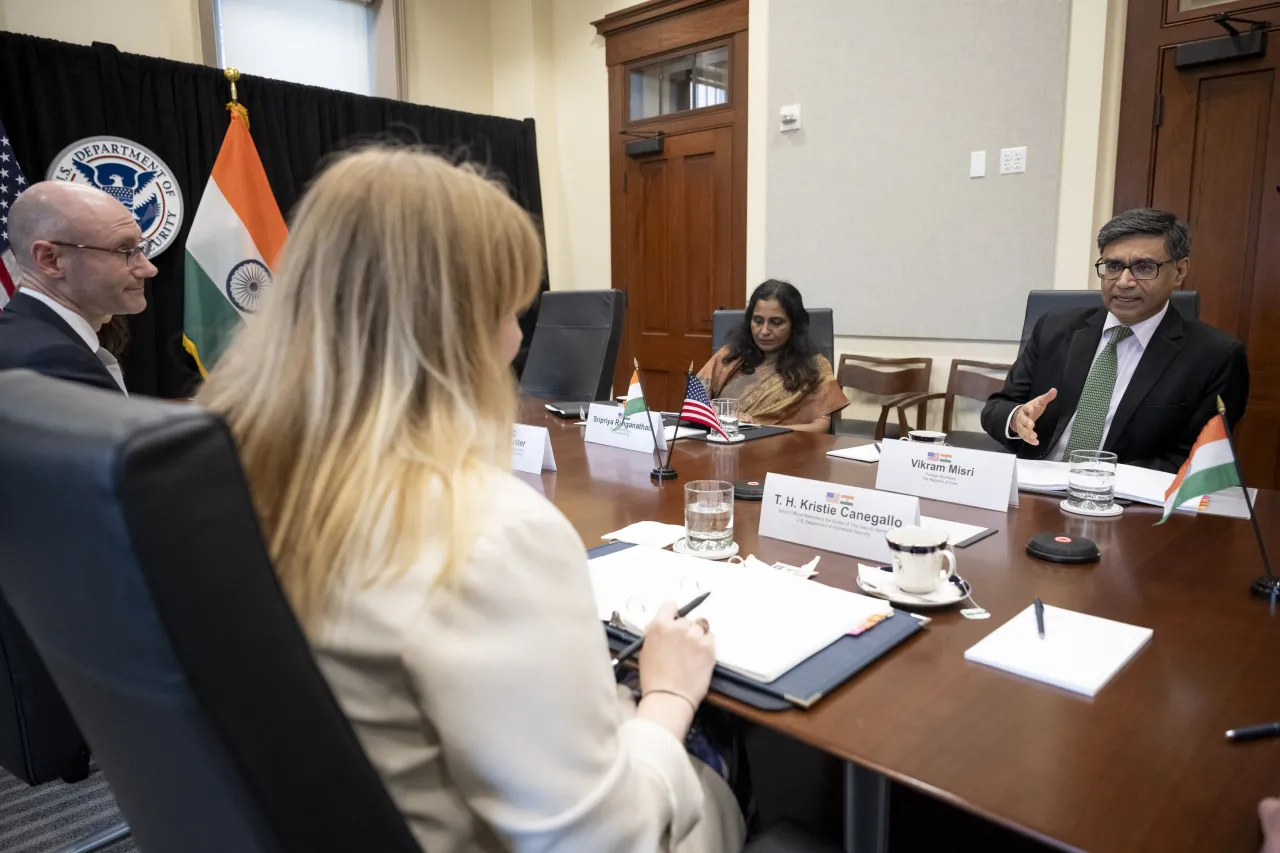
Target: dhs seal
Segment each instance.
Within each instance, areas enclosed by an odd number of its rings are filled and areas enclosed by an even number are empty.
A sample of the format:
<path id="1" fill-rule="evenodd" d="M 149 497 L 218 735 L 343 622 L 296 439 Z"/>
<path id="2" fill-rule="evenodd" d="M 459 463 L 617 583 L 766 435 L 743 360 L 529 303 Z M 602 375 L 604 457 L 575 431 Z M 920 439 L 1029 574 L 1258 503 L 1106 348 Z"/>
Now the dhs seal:
<path id="1" fill-rule="evenodd" d="M 141 230 L 143 242 L 150 241 L 149 258 L 155 258 L 175 240 L 182 224 L 184 205 L 181 190 L 169 167 L 150 150 L 129 140 L 111 136 L 97 136 L 83 139 L 67 147 L 52 161 L 45 179 L 86 184 L 108 193 L 131 211 Z"/>

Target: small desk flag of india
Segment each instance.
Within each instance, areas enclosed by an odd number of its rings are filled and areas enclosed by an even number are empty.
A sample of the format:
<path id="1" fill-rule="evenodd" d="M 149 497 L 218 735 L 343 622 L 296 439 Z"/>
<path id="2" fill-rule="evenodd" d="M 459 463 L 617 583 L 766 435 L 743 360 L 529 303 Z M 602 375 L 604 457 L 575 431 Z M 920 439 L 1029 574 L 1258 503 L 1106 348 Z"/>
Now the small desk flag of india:
<path id="1" fill-rule="evenodd" d="M 1175 509 L 1190 500 L 1228 488 L 1241 485 L 1223 415 L 1217 414 L 1206 424 L 1194 445 L 1189 456 L 1166 493 L 1164 514 L 1159 524 L 1163 523 Z"/>
<path id="2" fill-rule="evenodd" d="M 644 399 L 637 369 L 633 371 L 622 413 L 622 417 L 614 431 L 620 430 L 627 417 L 635 413 L 647 411 L 647 406 Z"/>
<path id="3" fill-rule="evenodd" d="M 186 242 L 183 339 L 184 348 L 194 357 L 201 374 L 206 376 L 226 347 L 242 318 L 257 311 L 287 236 L 287 228 L 279 210 L 241 108 L 233 109 L 229 127 L 201 200 Z"/>

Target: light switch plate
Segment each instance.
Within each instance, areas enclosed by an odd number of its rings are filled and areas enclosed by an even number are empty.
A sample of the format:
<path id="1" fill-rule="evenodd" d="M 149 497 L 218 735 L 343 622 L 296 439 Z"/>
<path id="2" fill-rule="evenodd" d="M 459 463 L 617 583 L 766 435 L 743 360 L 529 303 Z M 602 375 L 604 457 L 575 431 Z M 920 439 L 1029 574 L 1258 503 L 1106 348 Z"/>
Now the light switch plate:
<path id="1" fill-rule="evenodd" d="M 986 151 L 971 151 L 970 167 L 969 174 L 970 178 L 980 178 L 985 177 L 986 171 Z"/>
<path id="2" fill-rule="evenodd" d="M 780 130 L 783 132 L 789 132 L 801 129 L 802 125 L 801 108 L 801 104 L 793 104 L 781 107 L 780 112 Z"/>

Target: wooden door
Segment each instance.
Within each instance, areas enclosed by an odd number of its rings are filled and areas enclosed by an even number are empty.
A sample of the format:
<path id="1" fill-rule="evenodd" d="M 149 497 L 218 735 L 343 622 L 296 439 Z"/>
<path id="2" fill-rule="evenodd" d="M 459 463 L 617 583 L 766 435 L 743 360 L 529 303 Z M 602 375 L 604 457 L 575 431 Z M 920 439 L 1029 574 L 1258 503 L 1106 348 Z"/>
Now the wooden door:
<path id="1" fill-rule="evenodd" d="M 1170 210 L 1191 224 L 1192 268 L 1185 287 L 1201 292 L 1201 319 L 1239 338 L 1247 347 L 1251 380 L 1250 399 L 1237 438 L 1246 481 L 1252 486 L 1273 488 L 1280 484 L 1280 336 L 1273 331 L 1280 322 L 1280 0 L 1128 0 L 1114 203 L 1116 212 L 1147 205 Z M 1221 13 L 1245 19 L 1226 22 L 1242 33 L 1259 21 L 1267 31 L 1267 50 L 1263 56 L 1176 67 L 1177 46 L 1225 39 L 1227 28 L 1213 17 Z"/>
<path id="2" fill-rule="evenodd" d="M 1175 212 L 1189 223 L 1192 237 L 1192 267 L 1184 287 L 1201 293 L 1201 319 L 1241 340 L 1247 347 L 1251 378 L 1249 405 L 1237 437 L 1241 461 L 1250 485 L 1274 487 L 1280 479 L 1280 337 L 1275 331 L 1280 325 L 1280 60 L 1280 32 L 1271 34 L 1265 57 L 1179 69 L 1174 66 L 1174 51 L 1165 52 L 1162 74 L 1160 120 L 1157 130 L 1151 205 Z"/>
<path id="3" fill-rule="evenodd" d="M 723 127 L 667 137 L 664 153 L 626 160 L 624 190 L 625 287 L 635 300 L 629 304 L 627 335 L 632 355 L 641 364 L 645 391 L 651 406 L 669 411 L 683 399 L 687 368 L 699 369 L 709 356 L 713 310 L 732 304 L 730 205 L 733 173 L 732 128 Z"/>
<path id="4" fill-rule="evenodd" d="M 628 316 L 615 375 L 615 388 L 624 388 L 637 359 L 650 408 L 670 411 L 681 403 L 690 362 L 696 371 L 711 355 L 711 313 L 718 308 L 742 308 L 745 303 L 747 36 L 748 0 L 649 0 L 594 22 L 598 32 L 605 36 L 610 98 L 612 287 L 628 291 Z M 662 152 L 646 154 L 628 153 L 627 144 L 663 135 Z"/>

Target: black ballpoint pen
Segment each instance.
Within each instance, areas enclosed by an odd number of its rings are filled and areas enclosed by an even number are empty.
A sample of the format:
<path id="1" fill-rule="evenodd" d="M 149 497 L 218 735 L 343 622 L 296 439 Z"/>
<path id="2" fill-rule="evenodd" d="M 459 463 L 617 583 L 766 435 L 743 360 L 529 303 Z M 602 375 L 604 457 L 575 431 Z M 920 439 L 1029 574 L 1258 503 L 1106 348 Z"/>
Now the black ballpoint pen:
<path id="1" fill-rule="evenodd" d="M 645 637 L 641 636 L 619 652 L 612 662 L 614 669 L 641 650 Z M 710 595 L 709 590 L 696 597 L 677 612 L 677 618 L 684 618 L 697 607 Z"/>
<path id="2" fill-rule="evenodd" d="M 1280 722 L 1276 722 L 1231 729 L 1225 732 L 1227 739 L 1232 742 L 1241 742 L 1271 737 L 1280 736 Z"/>
<path id="3" fill-rule="evenodd" d="M 1034 606 L 1038 632 L 1040 639 L 1045 639 L 1044 613 L 1044 604 L 1038 596 L 1034 599 Z"/>

